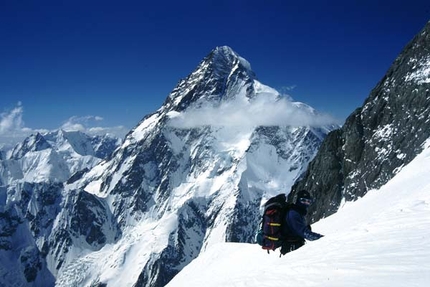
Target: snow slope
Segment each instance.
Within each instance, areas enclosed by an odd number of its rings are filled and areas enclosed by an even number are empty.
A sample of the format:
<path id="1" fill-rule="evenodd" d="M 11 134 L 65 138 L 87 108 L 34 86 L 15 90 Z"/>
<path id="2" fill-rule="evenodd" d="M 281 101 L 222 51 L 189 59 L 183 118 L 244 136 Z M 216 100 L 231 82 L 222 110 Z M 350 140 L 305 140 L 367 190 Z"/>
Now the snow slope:
<path id="1" fill-rule="evenodd" d="M 255 244 L 221 243 L 210 248 L 182 270 L 167 286 L 206 286 L 291 286 L 361 286 L 430 286 L 430 178 L 430 140 L 427 140 L 422 153 L 406 166 L 391 180 L 379 190 L 372 190 L 364 197 L 354 202 L 348 202 L 337 213 L 314 224 L 312 229 L 326 235 L 321 239 L 310 243 L 298 250 L 280 258 L 279 251 L 268 254 Z"/>

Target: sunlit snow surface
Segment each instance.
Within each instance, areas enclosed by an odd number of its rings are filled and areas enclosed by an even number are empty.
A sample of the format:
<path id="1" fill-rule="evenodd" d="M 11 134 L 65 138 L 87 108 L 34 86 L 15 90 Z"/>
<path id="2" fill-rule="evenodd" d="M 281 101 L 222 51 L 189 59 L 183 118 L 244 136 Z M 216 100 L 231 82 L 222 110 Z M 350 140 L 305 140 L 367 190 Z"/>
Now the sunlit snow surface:
<path id="1" fill-rule="evenodd" d="M 405 80 L 406 81 L 413 81 L 417 83 L 417 84 L 421 84 L 430 83 L 430 57 L 425 58 L 421 61 L 416 60 L 418 59 L 412 58 L 408 62 L 414 64 L 412 72 L 407 74 Z"/>
<path id="2" fill-rule="evenodd" d="M 88 255 L 80 257 L 68 265 L 56 282 L 56 287 L 87 286 L 92 286 L 93 280 L 90 274 L 99 274 L 101 282 L 109 282 L 107 286 L 133 286 L 137 279 L 140 273 L 139 266 L 143 266 L 151 257 L 151 252 L 160 252 L 167 244 L 167 232 L 173 228 L 169 225 L 176 225 L 176 215 L 166 215 L 166 218 L 160 223 L 146 221 L 134 227 L 115 245 L 107 245 L 99 251 L 90 253 Z M 153 238 L 159 238 L 160 242 L 155 242 Z"/>
<path id="3" fill-rule="evenodd" d="M 279 252 L 273 252 L 269 255 L 256 244 L 222 243 L 214 245 L 183 269 L 167 286 L 171 287 L 178 286 L 289 286 L 391 286 L 430 286 L 430 150 L 428 141 L 423 152 L 382 188 L 370 191 L 366 196 L 355 202 L 346 204 L 335 214 L 313 225 L 313 230 L 325 234 L 324 238 L 310 243 L 296 251 L 279 258 Z"/>

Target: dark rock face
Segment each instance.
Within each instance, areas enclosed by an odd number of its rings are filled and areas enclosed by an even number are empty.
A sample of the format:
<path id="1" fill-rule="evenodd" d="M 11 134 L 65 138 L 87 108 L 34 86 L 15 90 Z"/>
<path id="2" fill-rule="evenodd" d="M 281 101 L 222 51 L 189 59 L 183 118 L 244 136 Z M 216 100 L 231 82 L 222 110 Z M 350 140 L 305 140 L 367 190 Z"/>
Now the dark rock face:
<path id="1" fill-rule="evenodd" d="M 37 248 L 30 248 L 32 249 L 27 249 L 22 252 L 21 253 L 19 260 L 22 266 L 24 275 L 28 283 L 29 282 L 34 282 L 43 265 L 42 260 L 39 256 L 39 252 Z"/>
<path id="2" fill-rule="evenodd" d="M 111 220 L 111 216 L 108 211 L 109 210 L 105 204 L 95 196 L 84 191 L 79 191 L 73 201 L 70 224 L 69 228 L 67 228 L 74 237 L 84 236 L 86 243 L 88 244 L 97 250 L 107 242 L 106 234 L 108 230 L 113 229 L 111 226 L 115 226 L 115 222 Z M 104 225 L 108 225 L 105 229 Z M 118 237 L 118 235 L 114 237 Z"/>
<path id="3" fill-rule="evenodd" d="M 47 268 L 46 259 L 46 249 L 44 243 L 52 226 L 52 222 L 55 217 L 58 203 L 60 198 L 58 192 L 58 186 L 50 186 L 42 184 L 27 184 L 27 183 L 14 188 L 7 189 L 3 187 L 0 190 L 1 205 L 0 206 L 0 268 L 3 272 L 0 282 L 4 286 L 15 286 L 15 284 L 22 286 L 54 286 L 55 278 Z M 7 193 L 12 199 L 8 202 L 4 202 Z M 38 214 L 33 214 L 34 210 L 39 210 Z"/>
<path id="4" fill-rule="evenodd" d="M 91 138 L 91 143 L 94 149 L 94 155 L 99 158 L 104 159 L 108 159 L 112 153 L 119 145 L 119 140 L 116 138 L 109 137 L 105 136 L 95 136 Z"/>
<path id="5" fill-rule="evenodd" d="M 10 251 L 12 248 L 12 237 L 15 233 L 19 225 L 22 224 L 22 219 L 10 209 L 6 209 L 2 209 L 0 213 L 0 250 Z"/>
<path id="6" fill-rule="evenodd" d="M 342 200 L 351 201 L 363 196 L 371 189 L 378 188 L 392 178 L 401 168 L 412 160 L 422 149 L 422 144 L 430 137 L 430 122 L 428 118 L 430 114 L 430 21 L 424 28 L 404 49 L 392 65 L 386 74 L 373 90 L 363 105 L 350 115 L 341 129 L 331 132 L 324 141 L 315 159 L 311 162 L 307 171 L 301 180 L 294 185 L 288 200 L 293 200 L 297 192 L 301 189 L 307 189 L 313 193 L 317 202 L 311 209 L 309 217 L 315 221 L 336 212 Z"/>
<path id="7" fill-rule="evenodd" d="M 105 244 L 114 242 L 121 236 L 121 232 L 106 203 L 94 195 L 81 190 L 73 190 L 68 193 L 62 204 L 64 207 L 58 217 L 58 227 L 52 230 L 49 237 L 49 247 L 51 255 L 58 261 L 56 268 L 59 269 L 66 260 L 67 254 L 73 246 L 77 246 L 85 248 L 89 250 L 100 250 Z"/>

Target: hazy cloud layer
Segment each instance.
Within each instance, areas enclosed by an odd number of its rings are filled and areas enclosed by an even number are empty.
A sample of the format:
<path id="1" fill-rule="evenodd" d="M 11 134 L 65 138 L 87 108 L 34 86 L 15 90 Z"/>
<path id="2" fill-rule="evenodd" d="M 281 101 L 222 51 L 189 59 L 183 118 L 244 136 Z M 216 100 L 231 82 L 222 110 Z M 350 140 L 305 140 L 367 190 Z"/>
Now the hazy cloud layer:
<path id="1" fill-rule="evenodd" d="M 73 116 L 66 121 L 60 128 L 67 131 L 80 131 L 90 135 L 101 135 L 110 134 L 118 137 L 123 138 L 128 131 L 130 130 L 123 126 L 107 127 L 101 127 L 99 124 L 103 122 L 104 118 L 97 116 L 87 116 L 81 117 Z"/>
<path id="2" fill-rule="evenodd" d="M 0 148 L 7 149 L 12 147 L 23 140 L 30 135 L 38 132 L 43 133 L 50 132 L 46 129 L 35 129 L 27 127 L 23 120 L 24 109 L 21 103 L 18 103 L 16 107 L 10 110 L 5 111 L 0 114 Z M 78 117 L 74 116 L 65 121 L 59 128 L 69 131 L 72 130 L 76 130 L 81 131 L 90 135 L 99 135 L 110 134 L 118 137 L 123 138 L 129 130 L 122 126 L 110 127 L 101 127 L 104 118 L 94 116 Z"/>
<path id="3" fill-rule="evenodd" d="M 216 126 L 242 126 L 246 127 L 251 126 L 307 126 L 318 127 L 340 123 L 330 115 L 319 113 L 307 105 L 299 102 L 293 102 L 286 98 L 279 98 L 275 100 L 269 97 L 260 97 L 252 101 L 250 101 L 240 98 L 224 103 L 217 107 L 209 106 L 205 106 L 197 108 L 190 108 L 182 113 L 170 112 L 170 125 L 179 128 L 190 128 L 207 125 Z"/>

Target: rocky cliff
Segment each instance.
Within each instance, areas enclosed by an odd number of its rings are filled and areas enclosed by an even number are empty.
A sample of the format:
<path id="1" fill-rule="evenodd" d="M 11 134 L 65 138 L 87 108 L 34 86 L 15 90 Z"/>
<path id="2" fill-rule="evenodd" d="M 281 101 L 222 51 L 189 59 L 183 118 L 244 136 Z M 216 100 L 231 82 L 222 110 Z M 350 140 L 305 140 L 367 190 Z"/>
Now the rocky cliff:
<path id="1" fill-rule="evenodd" d="M 365 195 L 368 190 L 379 187 L 384 184 L 396 174 L 404 165 L 408 163 L 421 151 L 423 143 L 430 135 L 430 21 L 406 46 L 394 62 L 385 75 L 371 92 L 362 107 L 357 108 L 347 119 L 342 128 L 331 132 L 324 141 L 317 155 L 311 163 L 303 178 L 295 184 L 288 199 L 293 200 L 298 190 L 307 189 L 313 193 L 316 199 L 316 204 L 311 208 L 309 217 L 315 221 L 336 212 L 342 202 L 354 200 Z"/>

